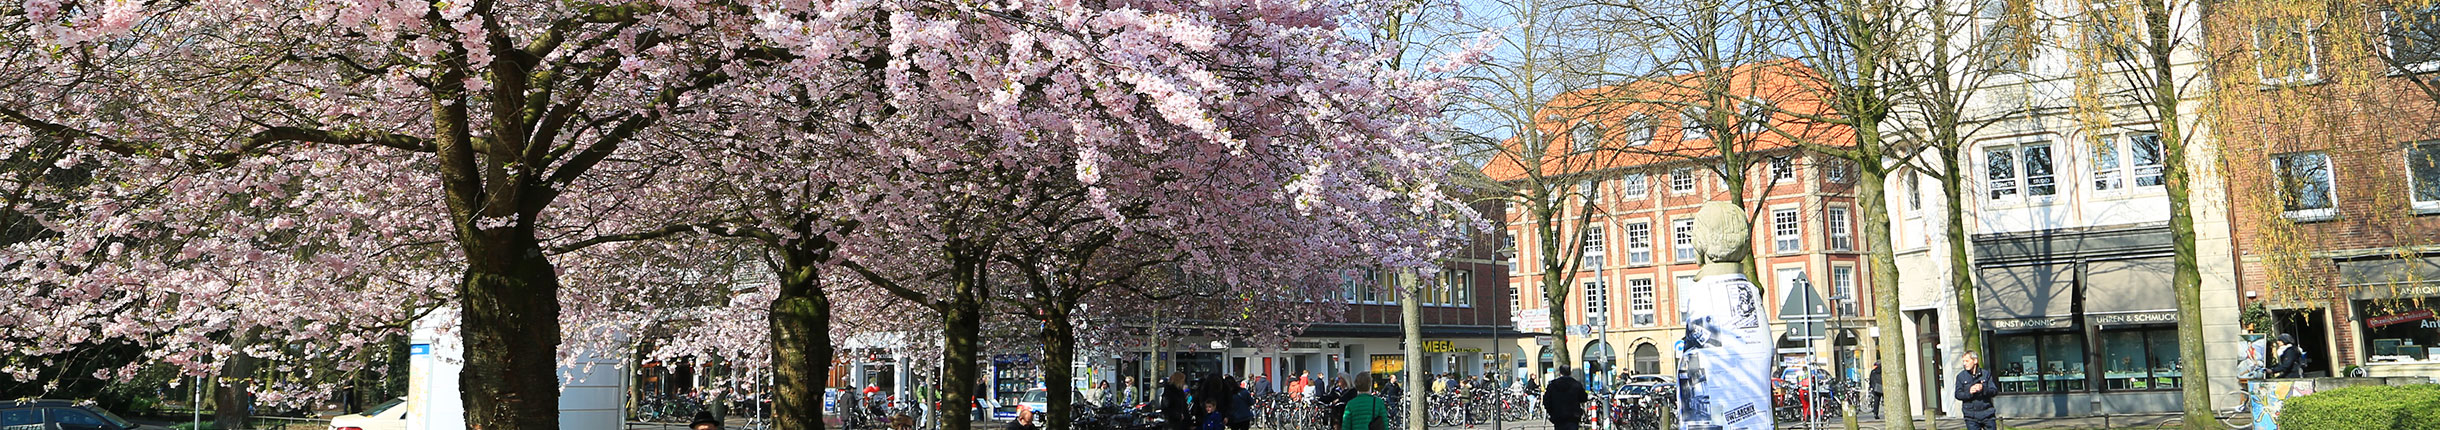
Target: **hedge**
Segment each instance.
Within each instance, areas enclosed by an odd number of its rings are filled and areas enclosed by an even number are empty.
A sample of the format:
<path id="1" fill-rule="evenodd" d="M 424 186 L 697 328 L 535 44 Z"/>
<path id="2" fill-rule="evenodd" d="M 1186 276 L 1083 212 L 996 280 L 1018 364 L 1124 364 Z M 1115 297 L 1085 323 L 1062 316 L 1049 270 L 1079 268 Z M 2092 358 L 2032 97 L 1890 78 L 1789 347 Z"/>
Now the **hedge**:
<path id="1" fill-rule="evenodd" d="M 2440 383 L 2397 386 L 2359 386 L 2342 388 L 2286 399 L 2276 422 L 2280 429 L 2345 430 L 2440 430 Z"/>

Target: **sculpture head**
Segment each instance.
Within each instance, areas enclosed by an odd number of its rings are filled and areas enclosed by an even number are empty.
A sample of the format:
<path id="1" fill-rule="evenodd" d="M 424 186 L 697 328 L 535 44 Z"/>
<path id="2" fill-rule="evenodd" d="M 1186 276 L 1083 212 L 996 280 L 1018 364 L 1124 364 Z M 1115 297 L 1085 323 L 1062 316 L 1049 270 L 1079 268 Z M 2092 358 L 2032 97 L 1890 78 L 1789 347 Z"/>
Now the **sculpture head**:
<path id="1" fill-rule="evenodd" d="M 1724 201 L 1711 201 L 1704 204 L 1696 213 L 1693 237 L 1694 244 L 1704 263 L 1740 263 L 1750 250 L 1750 227 L 1742 210 L 1735 205 Z"/>

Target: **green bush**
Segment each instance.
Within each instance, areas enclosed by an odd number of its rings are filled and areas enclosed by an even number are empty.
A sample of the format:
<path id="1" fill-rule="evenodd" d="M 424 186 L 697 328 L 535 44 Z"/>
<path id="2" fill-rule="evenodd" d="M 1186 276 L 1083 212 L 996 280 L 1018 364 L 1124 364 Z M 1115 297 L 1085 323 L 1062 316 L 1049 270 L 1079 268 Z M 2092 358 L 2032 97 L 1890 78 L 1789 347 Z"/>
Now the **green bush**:
<path id="1" fill-rule="evenodd" d="M 2343 430 L 2440 430 L 2440 385 L 2422 384 L 2402 386 L 2360 386 L 2343 388 L 2286 399 L 2276 424 L 2280 429 Z"/>

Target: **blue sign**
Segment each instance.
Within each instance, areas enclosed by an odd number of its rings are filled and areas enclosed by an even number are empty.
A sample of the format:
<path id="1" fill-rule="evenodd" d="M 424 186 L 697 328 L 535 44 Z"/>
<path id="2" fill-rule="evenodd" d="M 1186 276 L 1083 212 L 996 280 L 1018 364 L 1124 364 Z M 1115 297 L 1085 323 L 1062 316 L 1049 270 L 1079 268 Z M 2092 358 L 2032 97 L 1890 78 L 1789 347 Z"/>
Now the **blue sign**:
<path id="1" fill-rule="evenodd" d="M 410 355 L 430 355 L 430 344 L 413 344 L 410 348 Z"/>

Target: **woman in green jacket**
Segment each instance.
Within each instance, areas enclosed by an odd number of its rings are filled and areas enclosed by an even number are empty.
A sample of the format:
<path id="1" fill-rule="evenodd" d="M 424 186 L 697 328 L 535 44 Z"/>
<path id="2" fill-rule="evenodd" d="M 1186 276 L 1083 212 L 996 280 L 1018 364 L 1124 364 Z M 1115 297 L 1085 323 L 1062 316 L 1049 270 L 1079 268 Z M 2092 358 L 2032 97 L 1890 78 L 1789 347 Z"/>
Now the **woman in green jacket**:
<path id="1" fill-rule="evenodd" d="M 1385 428 L 1383 415 L 1386 411 L 1386 405 L 1381 399 L 1373 394 L 1374 389 L 1369 372 L 1356 374 L 1350 385 L 1357 392 L 1354 396 L 1345 400 L 1346 406 L 1340 422 L 1340 430 L 1371 430 Z"/>

